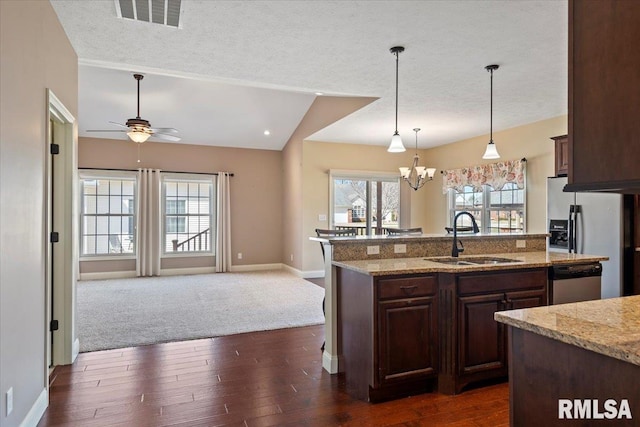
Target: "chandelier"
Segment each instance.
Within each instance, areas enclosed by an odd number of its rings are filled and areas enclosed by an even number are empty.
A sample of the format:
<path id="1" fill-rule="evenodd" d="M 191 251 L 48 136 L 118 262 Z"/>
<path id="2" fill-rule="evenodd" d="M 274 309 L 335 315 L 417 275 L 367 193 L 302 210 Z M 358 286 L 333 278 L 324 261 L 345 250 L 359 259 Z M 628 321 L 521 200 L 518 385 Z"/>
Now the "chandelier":
<path id="1" fill-rule="evenodd" d="M 422 129 L 418 128 L 413 129 L 416 135 L 416 140 L 415 144 L 416 152 L 413 159 L 413 163 L 411 167 L 401 167 L 399 168 L 401 176 L 414 191 L 422 187 L 427 180 L 432 180 L 435 174 L 436 168 L 429 168 L 422 166 L 418 166 L 419 160 L 418 151 L 418 132 Z"/>

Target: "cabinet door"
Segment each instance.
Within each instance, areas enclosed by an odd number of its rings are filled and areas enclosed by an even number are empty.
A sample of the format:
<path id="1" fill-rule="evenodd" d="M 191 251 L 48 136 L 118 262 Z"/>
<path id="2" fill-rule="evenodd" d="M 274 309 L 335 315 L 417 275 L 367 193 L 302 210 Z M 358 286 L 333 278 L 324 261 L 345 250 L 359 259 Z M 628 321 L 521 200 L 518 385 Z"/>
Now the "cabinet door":
<path id="1" fill-rule="evenodd" d="M 569 108 L 568 131 L 570 138 L 569 153 L 572 159 L 572 166 L 569 175 L 569 184 L 583 184 L 601 188 L 621 189 L 622 181 L 628 181 L 629 188 L 640 184 L 640 171 L 638 167 L 640 123 L 637 116 L 640 109 L 640 55 L 631 53 L 630 46 L 637 46 L 640 35 L 640 1 L 586 1 L 576 0 L 569 2 Z"/>
<path id="2" fill-rule="evenodd" d="M 555 176 L 564 176 L 568 174 L 569 166 L 569 157 L 568 136 L 566 135 L 550 138 L 555 141 Z"/>
<path id="3" fill-rule="evenodd" d="M 506 302 L 504 293 L 497 293 L 484 295 L 462 297 L 458 298 L 459 331 L 458 352 L 458 364 L 460 374 L 471 374 L 479 372 L 500 369 L 504 369 L 506 365 L 505 347 L 506 341 L 505 333 L 506 329 L 502 324 L 494 320 L 494 313 L 503 309 Z"/>
<path id="4" fill-rule="evenodd" d="M 436 327 L 437 323 L 435 297 L 385 301 L 379 303 L 378 356 L 378 381 L 382 384 L 428 376 L 436 373 L 437 359 L 437 346 Z"/>

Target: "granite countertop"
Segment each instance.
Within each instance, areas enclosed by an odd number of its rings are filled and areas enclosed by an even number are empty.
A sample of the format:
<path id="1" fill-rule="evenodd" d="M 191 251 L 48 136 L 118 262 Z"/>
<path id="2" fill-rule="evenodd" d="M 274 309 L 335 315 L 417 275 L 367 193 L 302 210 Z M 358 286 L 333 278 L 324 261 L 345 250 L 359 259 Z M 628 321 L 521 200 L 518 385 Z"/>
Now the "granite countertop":
<path id="1" fill-rule="evenodd" d="M 495 319 L 499 322 L 608 356 L 640 366 L 640 296 L 625 297 L 581 302 L 499 312 L 495 312 Z"/>
<path id="2" fill-rule="evenodd" d="M 370 243 L 378 241 L 382 242 L 389 241 L 425 239 L 432 240 L 446 240 L 450 242 L 453 238 L 453 234 L 425 234 L 391 235 L 363 235 L 351 236 L 309 237 L 309 240 L 327 243 L 340 243 L 344 242 L 353 243 Z M 457 237 L 466 239 L 470 238 L 495 239 L 508 239 L 512 240 L 518 238 L 548 237 L 548 233 L 496 234 L 468 233 L 457 233 Z"/>
<path id="3" fill-rule="evenodd" d="M 460 260 L 472 260 L 476 257 L 494 257 L 510 259 L 519 262 L 489 264 L 467 265 L 449 265 L 431 261 L 422 257 L 418 258 L 401 258 L 349 261 L 333 261 L 333 265 L 373 276 L 437 272 L 450 272 L 457 273 L 477 271 L 483 271 L 545 267 L 561 264 L 571 264 L 585 262 L 605 261 L 609 258 L 604 256 L 548 252 L 534 252 L 504 253 L 460 256 Z M 436 257 L 440 259 L 449 257 Z"/>

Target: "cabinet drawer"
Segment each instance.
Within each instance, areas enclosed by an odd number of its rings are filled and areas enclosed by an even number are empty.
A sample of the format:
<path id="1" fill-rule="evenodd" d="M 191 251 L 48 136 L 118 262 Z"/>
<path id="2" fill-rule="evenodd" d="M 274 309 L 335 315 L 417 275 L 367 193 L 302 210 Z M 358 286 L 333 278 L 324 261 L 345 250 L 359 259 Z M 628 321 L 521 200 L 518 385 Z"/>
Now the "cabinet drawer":
<path id="1" fill-rule="evenodd" d="M 437 286 L 437 280 L 435 275 L 420 277 L 411 277 L 387 279 L 382 279 L 377 282 L 378 294 L 378 299 L 409 298 L 431 295 L 435 294 Z"/>
<path id="2" fill-rule="evenodd" d="M 523 271 L 513 270 L 497 273 L 460 275 L 457 280 L 458 292 L 460 295 L 493 292 L 503 292 L 513 290 L 535 289 L 543 288 L 547 282 L 547 269 L 537 269 Z"/>

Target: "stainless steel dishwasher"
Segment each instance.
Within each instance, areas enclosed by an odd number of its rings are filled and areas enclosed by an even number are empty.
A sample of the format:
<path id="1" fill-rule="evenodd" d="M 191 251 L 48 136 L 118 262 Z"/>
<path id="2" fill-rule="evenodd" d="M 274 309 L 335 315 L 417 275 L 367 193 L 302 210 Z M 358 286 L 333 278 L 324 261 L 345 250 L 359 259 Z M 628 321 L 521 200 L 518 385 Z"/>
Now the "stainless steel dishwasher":
<path id="1" fill-rule="evenodd" d="M 600 299 L 601 297 L 601 286 L 602 266 L 599 262 L 591 263 L 560 265 L 553 266 L 549 271 L 550 276 L 549 289 L 549 304 L 559 304 Z"/>

